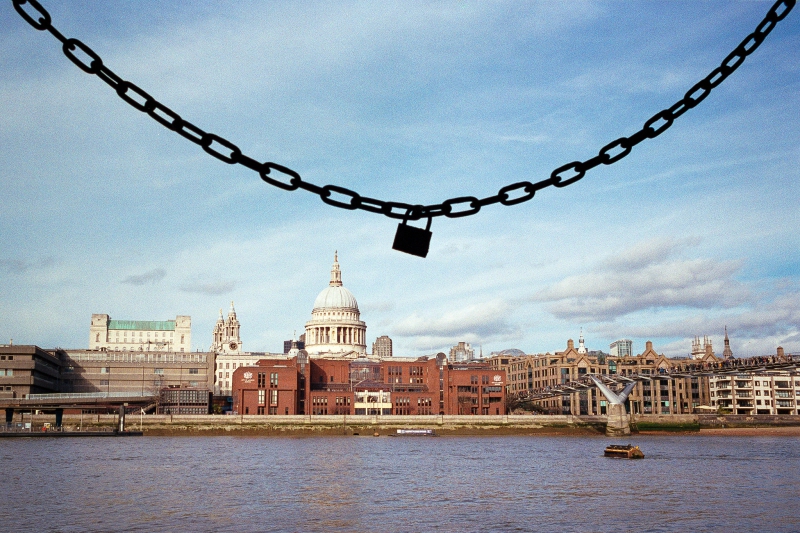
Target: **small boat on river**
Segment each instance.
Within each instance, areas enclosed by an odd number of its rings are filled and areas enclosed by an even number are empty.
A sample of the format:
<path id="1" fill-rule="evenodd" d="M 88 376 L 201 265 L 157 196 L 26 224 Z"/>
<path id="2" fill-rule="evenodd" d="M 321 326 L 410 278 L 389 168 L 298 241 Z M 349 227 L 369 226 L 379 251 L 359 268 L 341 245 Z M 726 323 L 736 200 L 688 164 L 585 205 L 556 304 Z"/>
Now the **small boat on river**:
<path id="1" fill-rule="evenodd" d="M 644 453 L 636 446 L 628 445 L 610 445 L 606 447 L 604 455 L 607 457 L 634 459 L 639 459 L 644 458 Z"/>
<path id="2" fill-rule="evenodd" d="M 397 429 L 396 434 L 390 434 L 390 436 L 437 436 L 435 430 L 431 429 Z"/>

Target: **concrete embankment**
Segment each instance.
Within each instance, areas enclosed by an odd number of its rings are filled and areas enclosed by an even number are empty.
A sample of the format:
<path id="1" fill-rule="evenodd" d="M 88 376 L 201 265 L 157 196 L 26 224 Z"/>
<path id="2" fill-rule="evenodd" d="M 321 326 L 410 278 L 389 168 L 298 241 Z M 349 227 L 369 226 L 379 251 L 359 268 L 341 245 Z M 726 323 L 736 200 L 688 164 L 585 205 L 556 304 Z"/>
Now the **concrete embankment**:
<path id="1" fill-rule="evenodd" d="M 438 435 L 604 435 L 606 416 L 538 415 L 478 416 L 390 416 L 322 415 L 318 416 L 200 415 L 143 415 L 129 414 L 126 418 L 126 429 L 143 431 L 145 435 L 195 436 L 210 435 L 375 435 L 388 435 L 407 428 L 434 429 Z M 660 415 L 636 416 L 632 421 L 632 431 L 643 433 L 666 432 L 690 432 L 729 431 L 733 428 L 753 430 L 745 434 L 757 434 L 759 429 L 787 428 L 782 434 L 800 434 L 800 416 L 774 416 Z M 64 428 L 88 430 L 117 426 L 117 415 L 63 415 Z M 45 414 L 35 415 L 25 414 L 24 421 L 37 428 L 54 421 L 54 416 Z"/>

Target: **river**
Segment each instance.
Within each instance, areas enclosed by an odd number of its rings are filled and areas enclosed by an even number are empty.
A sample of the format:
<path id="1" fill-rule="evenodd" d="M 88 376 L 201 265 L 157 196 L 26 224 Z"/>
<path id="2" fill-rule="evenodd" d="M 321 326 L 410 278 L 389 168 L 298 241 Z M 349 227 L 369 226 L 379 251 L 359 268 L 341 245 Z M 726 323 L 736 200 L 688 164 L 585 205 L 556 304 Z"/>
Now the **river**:
<path id="1" fill-rule="evenodd" d="M 289 531 L 320 532 L 378 531 L 383 532 L 598 531 L 800 531 L 800 438 L 681 435 L 639 435 L 623 441 L 601 437 L 504 436 L 500 437 L 178 437 L 31 439 L 0 440 L 2 504 L 0 508 L 0 530 L 19 532 L 181 531 L 236 532 Z M 640 446 L 647 457 L 639 461 L 604 458 L 603 449 L 608 444 L 629 441 Z"/>

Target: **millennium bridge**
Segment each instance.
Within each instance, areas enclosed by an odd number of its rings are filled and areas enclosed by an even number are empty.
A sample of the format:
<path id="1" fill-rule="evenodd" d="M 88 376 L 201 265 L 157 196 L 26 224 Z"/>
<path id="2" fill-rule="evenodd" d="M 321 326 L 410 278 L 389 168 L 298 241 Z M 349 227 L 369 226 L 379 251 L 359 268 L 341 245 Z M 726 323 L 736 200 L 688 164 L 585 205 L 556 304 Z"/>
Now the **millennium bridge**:
<path id="1" fill-rule="evenodd" d="M 625 408 L 625 400 L 638 382 L 720 375 L 734 375 L 743 373 L 756 374 L 766 374 L 777 371 L 797 372 L 800 365 L 800 356 L 787 355 L 761 356 L 746 358 L 736 358 L 713 362 L 686 361 L 667 368 L 660 369 L 658 373 L 602 374 L 586 374 L 580 379 L 559 384 L 515 393 L 515 398 L 521 401 L 535 401 L 584 391 L 594 388 L 598 388 L 609 403 L 606 434 L 612 436 L 630 435 L 630 417 Z"/>

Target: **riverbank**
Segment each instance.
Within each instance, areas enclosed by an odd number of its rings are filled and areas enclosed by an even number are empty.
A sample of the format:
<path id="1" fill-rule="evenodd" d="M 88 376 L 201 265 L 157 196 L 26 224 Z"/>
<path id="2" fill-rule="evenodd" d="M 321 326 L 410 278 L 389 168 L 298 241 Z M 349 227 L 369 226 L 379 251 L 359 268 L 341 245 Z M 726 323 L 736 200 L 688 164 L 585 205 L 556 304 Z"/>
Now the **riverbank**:
<path id="1" fill-rule="evenodd" d="M 159 415 L 141 415 L 129 414 L 126 418 L 126 429 L 143 432 L 147 436 L 365 436 L 396 434 L 398 429 L 431 429 L 441 436 L 496 436 L 509 435 L 532 436 L 601 436 L 605 434 L 606 420 L 605 416 L 537 415 L 476 416 L 363 416 L 347 415 L 287 416 Z M 654 415 L 642 416 L 636 415 L 632 424 L 633 434 L 683 433 L 709 435 L 800 435 L 800 416 L 780 416 Z M 69 431 L 86 431 L 107 429 L 117 427 L 118 415 L 85 414 L 81 415 L 63 415 L 63 427 Z M 20 416 L 14 420 L 15 424 L 23 423 L 36 430 L 54 422 L 53 415 L 41 414 Z"/>
<path id="2" fill-rule="evenodd" d="M 759 427 L 736 427 L 714 428 L 701 428 L 699 434 L 705 436 L 781 436 L 800 437 L 800 426 L 783 426 L 777 427 L 761 426 Z"/>

